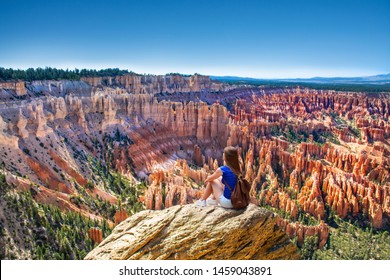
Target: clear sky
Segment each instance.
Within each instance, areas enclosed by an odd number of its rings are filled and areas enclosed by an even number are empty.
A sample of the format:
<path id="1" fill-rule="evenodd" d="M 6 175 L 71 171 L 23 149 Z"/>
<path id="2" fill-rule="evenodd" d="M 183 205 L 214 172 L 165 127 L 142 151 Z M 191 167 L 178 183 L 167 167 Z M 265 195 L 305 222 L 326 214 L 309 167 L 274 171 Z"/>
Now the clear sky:
<path id="1" fill-rule="evenodd" d="M 29 67 L 86 68 L 100 68 L 115 67 L 132 70 L 139 73 L 163 74 L 171 72 L 208 74 L 213 75 L 230 75 L 263 78 L 284 78 L 326 76 L 354 76 L 390 73 L 390 0 L 349 1 L 345 0 L 313 1 L 292 0 L 254 1 L 237 0 L 233 1 L 191 0 L 176 1 L 118 0 L 105 1 L 43 0 L 28 1 L 16 0 L 0 0 L 0 66 L 25 69 Z"/>

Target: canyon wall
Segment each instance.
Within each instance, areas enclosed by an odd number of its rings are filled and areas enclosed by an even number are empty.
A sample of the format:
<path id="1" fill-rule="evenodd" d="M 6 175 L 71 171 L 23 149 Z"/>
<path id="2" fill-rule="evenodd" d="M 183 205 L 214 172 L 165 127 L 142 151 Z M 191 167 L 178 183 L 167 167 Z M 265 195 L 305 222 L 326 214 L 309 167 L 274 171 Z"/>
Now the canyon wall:
<path id="1" fill-rule="evenodd" d="M 126 74 L 121 76 L 111 77 L 84 77 L 80 79 L 94 87 L 105 85 L 110 87 L 117 86 L 122 87 L 132 94 L 146 94 L 165 93 L 188 92 L 213 91 L 218 91 L 223 90 L 227 85 L 217 81 L 211 81 L 210 77 L 196 74 L 191 76 L 175 75 L 157 75 L 159 76 L 151 75 Z"/>
<path id="2" fill-rule="evenodd" d="M 174 167 L 177 159 L 190 159 L 194 156 L 193 147 L 198 144 L 198 154 L 203 153 L 202 158 L 208 159 L 222 156 L 220 148 L 227 140 L 228 110 L 223 106 L 218 104 L 208 105 L 202 102 L 181 102 L 159 101 L 151 94 L 140 94 L 128 93 L 126 89 L 115 87 L 90 87 L 85 82 L 69 81 L 35 81 L 28 84 L 28 96 L 22 100 L 9 100 L 0 105 L 0 146 L 1 163 L 5 171 L 13 175 L 12 184 L 20 186 L 24 180 L 49 194 L 39 200 L 54 204 L 52 196 L 63 197 L 66 203 L 58 204 L 65 209 L 76 209 L 81 207 L 83 214 L 96 217 L 95 213 L 77 199 L 81 196 L 81 188 L 86 189 L 86 197 L 91 196 L 106 200 L 110 203 L 116 203 L 116 196 L 108 190 L 105 182 L 97 176 L 96 166 L 104 166 L 122 174 L 135 182 L 139 178 L 147 179 L 151 172 Z M 203 87 L 202 79 L 198 78 L 190 79 L 192 88 Z M 124 219 L 118 216 L 112 217 L 115 224 Z M 172 202 L 167 201 L 167 205 L 177 204 L 172 195 Z M 10 97 L 5 93 L 2 100 L 6 100 Z M 94 187 L 90 189 L 86 188 L 87 184 Z M 20 190 L 29 189 L 24 187 Z"/>

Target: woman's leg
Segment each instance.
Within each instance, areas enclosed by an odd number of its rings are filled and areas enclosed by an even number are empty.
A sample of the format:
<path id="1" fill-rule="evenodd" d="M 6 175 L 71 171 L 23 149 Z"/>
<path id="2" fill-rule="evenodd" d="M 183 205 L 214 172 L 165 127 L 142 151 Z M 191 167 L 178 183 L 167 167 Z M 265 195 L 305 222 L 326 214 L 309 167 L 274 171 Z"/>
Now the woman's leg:
<path id="1" fill-rule="evenodd" d="M 223 188 L 224 187 L 222 183 L 222 177 L 217 178 L 219 179 L 215 179 L 217 180 L 221 183 L 219 184 L 222 184 Z M 216 200 L 216 198 L 212 192 L 210 196 L 211 199 Z M 223 193 L 223 190 L 222 191 Z"/>
<path id="2" fill-rule="evenodd" d="M 218 203 L 220 203 L 220 199 L 219 199 L 222 194 L 223 194 L 224 186 L 220 180 L 216 179 L 211 182 L 212 188 L 212 192 L 214 196 Z"/>
<path id="3" fill-rule="evenodd" d="M 223 192 L 224 186 L 220 180 L 218 179 L 216 179 L 211 182 L 207 183 L 206 188 L 201 199 L 202 200 L 206 200 L 211 194 L 211 198 L 217 200 L 217 202 L 219 202 L 219 198 Z"/>
<path id="4" fill-rule="evenodd" d="M 206 188 L 204 192 L 202 198 L 201 196 L 201 200 L 205 200 L 211 195 L 213 191 L 211 183 L 210 182 L 206 184 Z"/>

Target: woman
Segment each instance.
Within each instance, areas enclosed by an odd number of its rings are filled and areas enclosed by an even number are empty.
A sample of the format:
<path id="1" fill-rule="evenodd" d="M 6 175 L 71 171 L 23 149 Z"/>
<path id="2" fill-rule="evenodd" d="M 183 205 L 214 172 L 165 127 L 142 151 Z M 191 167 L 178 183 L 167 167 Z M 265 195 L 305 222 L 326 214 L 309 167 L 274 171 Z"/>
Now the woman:
<path id="1" fill-rule="evenodd" d="M 239 163 L 238 152 L 237 148 L 231 147 L 232 146 L 224 148 L 223 159 L 225 165 L 219 168 L 211 175 L 205 180 L 206 188 L 204 193 L 201 199 L 196 202 L 197 206 L 215 205 L 219 204 L 225 208 L 233 208 L 231 201 L 231 194 L 236 184 L 237 179 L 237 175 L 241 174 L 241 169 Z"/>

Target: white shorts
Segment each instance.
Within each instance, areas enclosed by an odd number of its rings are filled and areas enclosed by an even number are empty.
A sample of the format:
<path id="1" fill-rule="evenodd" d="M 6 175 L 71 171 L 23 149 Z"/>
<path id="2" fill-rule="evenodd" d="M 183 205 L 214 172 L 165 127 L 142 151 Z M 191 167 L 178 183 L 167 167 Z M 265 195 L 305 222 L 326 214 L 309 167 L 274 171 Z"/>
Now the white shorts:
<path id="1" fill-rule="evenodd" d="M 222 194 L 219 199 L 220 200 L 220 204 L 223 208 L 227 208 L 229 209 L 233 208 L 233 206 L 230 199 L 228 199 Z"/>

